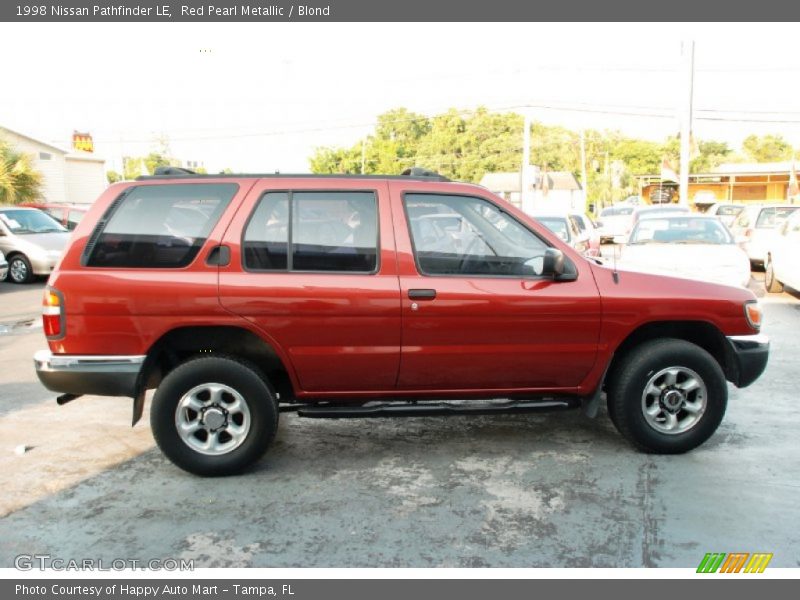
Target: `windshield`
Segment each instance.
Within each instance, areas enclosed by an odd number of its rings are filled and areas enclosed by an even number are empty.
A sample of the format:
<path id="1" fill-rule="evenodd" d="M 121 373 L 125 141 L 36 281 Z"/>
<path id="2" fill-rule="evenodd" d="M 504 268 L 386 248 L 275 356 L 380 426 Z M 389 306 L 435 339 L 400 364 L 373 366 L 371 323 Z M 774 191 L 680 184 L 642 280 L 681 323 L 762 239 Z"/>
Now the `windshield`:
<path id="1" fill-rule="evenodd" d="M 672 217 L 666 218 L 645 219 L 639 222 L 632 231 L 629 240 L 629 244 L 663 244 L 667 243 L 688 244 L 733 244 L 733 238 L 726 228 L 717 219 L 690 217 Z"/>
<path id="2" fill-rule="evenodd" d="M 756 223 L 756 228 L 775 228 L 782 224 L 798 207 L 768 207 L 761 210 Z"/>
<path id="3" fill-rule="evenodd" d="M 601 217 L 622 216 L 628 216 L 632 214 L 634 209 L 633 207 L 609 207 L 602 210 L 600 215 Z"/>
<path id="4" fill-rule="evenodd" d="M 43 212 L 36 210 L 12 209 L 0 210 L 0 219 L 11 233 L 18 234 L 48 233 L 55 232 L 63 232 L 67 231 L 64 227 L 51 217 Z"/>

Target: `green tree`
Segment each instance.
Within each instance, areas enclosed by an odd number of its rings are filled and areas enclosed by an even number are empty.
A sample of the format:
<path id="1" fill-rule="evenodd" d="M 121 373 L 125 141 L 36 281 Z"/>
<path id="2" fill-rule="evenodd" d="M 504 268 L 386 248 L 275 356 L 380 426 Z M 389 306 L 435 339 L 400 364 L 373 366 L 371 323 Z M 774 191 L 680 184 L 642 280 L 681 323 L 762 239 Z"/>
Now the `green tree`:
<path id="1" fill-rule="evenodd" d="M 33 168 L 31 155 L 17 151 L 7 143 L 0 141 L 0 203 L 16 204 L 39 199 L 41 195 L 42 177 L 41 173 Z"/>
<path id="2" fill-rule="evenodd" d="M 690 172 L 695 173 L 706 173 L 714 169 L 724 162 L 730 160 L 733 154 L 733 150 L 729 147 L 727 143 L 723 142 L 708 140 L 710 141 L 699 141 L 698 148 L 699 155 L 692 160 L 690 166 Z"/>
<path id="3" fill-rule="evenodd" d="M 171 166 L 171 161 L 167 155 L 161 152 L 154 151 L 149 153 L 143 160 L 148 173 L 153 175 L 157 167 L 167 166 Z"/>
<path id="4" fill-rule="evenodd" d="M 123 175 L 118 172 L 114 170 L 110 170 L 106 172 L 107 181 L 111 184 L 122 181 Z"/>
<path id="5" fill-rule="evenodd" d="M 142 175 L 143 175 L 144 159 L 140 157 L 123 157 L 123 176 L 124 180 L 133 180 Z"/>
<path id="6" fill-rule="evenodd" d="M 791 145 L 780 135 L 769 134 L 764 136 L 750 135 L 744 139 L 742 146 L 745 153 L 748 158 L 756 162 L 772 162 L 792 159 L 793 154 Z"/>

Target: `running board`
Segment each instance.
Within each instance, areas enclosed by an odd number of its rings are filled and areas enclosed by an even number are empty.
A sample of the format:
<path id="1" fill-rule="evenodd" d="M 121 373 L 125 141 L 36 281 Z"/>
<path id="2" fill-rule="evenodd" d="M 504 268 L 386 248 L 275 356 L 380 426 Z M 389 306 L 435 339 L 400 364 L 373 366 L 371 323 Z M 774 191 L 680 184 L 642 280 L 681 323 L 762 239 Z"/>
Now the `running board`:
<path id="1" fill-rule="evenodd" d="M 310 418 L 362 418 L 385 417 L 409 417 L 463 415 L 482 415 L 545 412 L 571 409 L 580 407 L 580 398 L 566 398 L 564 399 L 526 400 L 495 402 L 465 401 L 455 402 L 442 401 L 409 403 L 383 403 L 364 406 L 330 405 L 308 405 L 296 408 L 298 416 Z"/>

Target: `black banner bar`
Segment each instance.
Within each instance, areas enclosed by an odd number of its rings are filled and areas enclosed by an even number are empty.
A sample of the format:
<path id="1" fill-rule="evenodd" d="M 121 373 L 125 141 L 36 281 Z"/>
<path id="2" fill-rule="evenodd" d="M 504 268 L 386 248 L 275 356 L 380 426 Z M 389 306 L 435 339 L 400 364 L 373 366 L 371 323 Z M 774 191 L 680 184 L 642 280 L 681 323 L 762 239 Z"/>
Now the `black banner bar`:
<path id="1" fill-rule="evenodd" d="M 640 0 L 391 0 L 307 0 L 300 2 L 281 0 L 158 0 L 62 0 L 58 1 L 4 0 L 0 5 L 0 20 L 22 22 L 134 21 L 151 22 L 370 22 L 518 22 L 589 21 L 602 22 L 623 21 L 744 22 L 791 21 L 800 19 L 800 3 L 783 0 L 762 0 L 756 3 L 739 0 L 674 0 L 670 2 L 647 2 Z"/>
<path id="2" fill-rule="evenodd" d="M 724 596 L 728 600 L 751 598 L 757 593 L 767 597 L 789 597 L 788 592 L 797 585 L 795 581 L 742 576 L 728 579 L 709 574 L 701 579 L 555 580 L 529 579 L 459 580 L 404 580 L 400 579 L 344 580 L 231 580 L 105 579 L 87 580 L 67 579 L 59 580 L 4 580 L 0 586 L 0 596 L 5 600 L 244 600 L 406 600 L 443 600 L 451 597 L 460 600 L 529 600 L 537 598 L 646 598 L 650 600 L 674 600 L 677 596 L 684 600 Z"/>

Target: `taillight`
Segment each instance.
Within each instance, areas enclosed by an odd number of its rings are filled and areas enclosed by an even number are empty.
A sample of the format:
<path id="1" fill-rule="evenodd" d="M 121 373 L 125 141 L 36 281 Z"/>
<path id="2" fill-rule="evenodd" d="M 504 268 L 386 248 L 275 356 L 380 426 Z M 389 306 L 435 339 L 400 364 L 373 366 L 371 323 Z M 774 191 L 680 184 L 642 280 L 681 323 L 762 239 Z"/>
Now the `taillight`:
<path id="1" fill-rule="evenodd" d="M 63 294 L 53 288 L 46 288 L 44 293 L 42 313 L 43 315 L 43 327 L 45 335 L 49 338 L 63 336 L 64 310 Z"/>
<path id="2" fill-rule="evenodd" d="M 756 331 L 760 330 L 762 322 L 763 315 L 761 307 L 756 300 L 754 300 L 745 302 L 744 307 L 745 315 L 750 326 Z"/>

